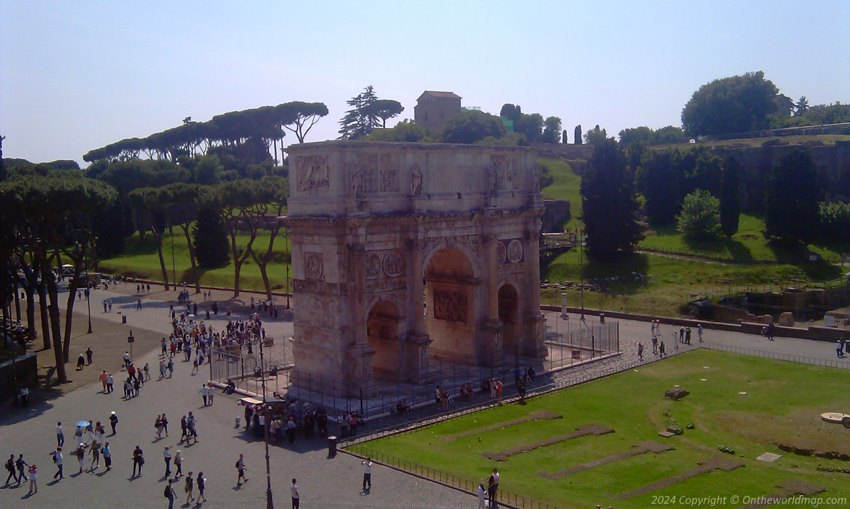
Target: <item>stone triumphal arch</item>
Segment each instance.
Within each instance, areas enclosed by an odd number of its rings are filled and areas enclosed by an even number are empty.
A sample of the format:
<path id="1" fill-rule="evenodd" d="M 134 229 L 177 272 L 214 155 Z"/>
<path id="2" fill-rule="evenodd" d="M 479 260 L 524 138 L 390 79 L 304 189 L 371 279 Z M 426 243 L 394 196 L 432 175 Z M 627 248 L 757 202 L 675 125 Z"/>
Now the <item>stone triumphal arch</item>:
<path id="1" fill-rule="evenodd" d="M 346 142 L 337 141 L 295 145 L 288 148 L 290 175 L 289 223 L 292 252 L 295 342 L 293 348 L 296 380 L 307 373 L 341 381 L 354 392 L 374 378 L 415 383 L 428 382 L 430 358 L 482 366 L 501 362 L 503 351 L 540 361 L 547 355 L 543 340 L 543 318 L 539 309 L 539 281 L 538 242 L 543 205 L 536 162 L 532 152 L 525 148 L 436 144 Z"/>

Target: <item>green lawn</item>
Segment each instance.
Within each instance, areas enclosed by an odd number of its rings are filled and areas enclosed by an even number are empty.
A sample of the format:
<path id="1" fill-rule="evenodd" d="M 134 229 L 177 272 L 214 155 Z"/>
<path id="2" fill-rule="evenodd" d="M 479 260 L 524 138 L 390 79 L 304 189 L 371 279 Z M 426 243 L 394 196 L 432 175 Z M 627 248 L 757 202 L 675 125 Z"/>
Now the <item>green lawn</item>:
<path id="1" fill-rule="evenodd" d="M 570 221 L 563 227 L 566 229 L 573 229 L 578 226 L 580 222 L 578 219 L 582 213 L 582 205 L 580 193 L 581 178 L 574 171 L 569 164 L 561 160 L 553 159 L 540 158 L 539 163 L 546 166 L 554 180 L 552 184 L 542 189 L 544 198 L 551 199 L 568 200 L 570 203 Z"/>
<path id="2" fill-rule="evenodd" d="M 501 489 L 564 508 L 587 508 L 599 504 L 625 509 L 642 509 L 659 504 L 657 497 L 727 497 L 714 507 L 743 507 L 741 501 L 733 503 L 730 496 L 767 496 L 778 492 L 777 484 L 797 479 L 826 489 L 825 497 L 850 497 L 849 475 L 817 471 L 818 466 L 847 468 L 846 462 L 782 452 L 775 444 L 850 454 L 849 432 L 838 425 L 821 422 L 821 412 L 848 410 L 845 394 L 850 378 L 848 371 L 700 350 L 663 362 L 529 400 L 526 405 L 512 404 L 460 417 L 413 432 L 397 435 L 352 447 L 357 453 L 390 458 L 428 467 L 477 484 L 495 465 L 502 475 Z M 542 472 L 551 474 L 595 460 L 624 453 L 643 440 L 672 445 L 676 449 L 658 454 L 649 453 L 620 459 L 554 480 L 538 475 Z M 629 495 L 630 491 L 693 469 L 702 461 L 717 457 L 738 462 L 743 466 L 731 472 L 718 471 L 694 476 L 660 489 Z M 545 447 L 533 448 L 536 443 L 592 423 L 611 428 L 613 433 L 561 441 Z M 554 412 L 563 418 L 520 423 L 498 428 L 500 423 L 542 411 Z M 696 429 L 685 429 L 684 435 L 667 439 L 656 435 L 672 421 L 685 428 L 691 422 Z M 497 463 L 484 456 L 485 452 L 502 451 L 517 447 L 528 450 Z M 678 384 L 692 393 L 677 403 L 664 398 L 664 392 Z M 775 463 L 756 462 L 755 458 L 766 451 L 784 455 Z M 734 456 L 719 452 L 721 444 L 734 450 Z M 686 507 L 680 502 L 666 505 Z M 477 429 L 478 433 L 459 435 Z M 801 507 L 781 504 L 776 507 Z"/>
<path id="3" fill-rule="evenodd" d="M 99 264 L 100 270 L 113 273 L 125 273 L 158 281 L 162 280 L 161 271 L 155 243 L 150 235 L 143 242 L 135 235 L 127 239 L 125 253 L 117 257 L 101 260 Z M 268 270 L 273 288 L 284 289 L 289 249 L 289 239 L 279 236 L 275 239 L 273 260 L 269 265 Z M 182 233 L 175 229 L 173 240 L 174 266 L 178 282 L 193 280 L 186 242 Z M 234 280 L 232 263 L 224 267 L 200 272 L 202 285 L 232 288 Z M 241 276 L 241 288 L 247 290 L 263 290 L 259 268 L 250 260 L 243 266 Z M 163 254 L 168 274 L 168 279 L 172 279 L 172 238 L 167 232 L 163 241 Z M 269 234 L 259 234 L 254 244 L 256 249 L 264 250 L 268 245 Z M 238 237 L 239 246 L 244 246 L 248 238 L 246 234 Z"/>

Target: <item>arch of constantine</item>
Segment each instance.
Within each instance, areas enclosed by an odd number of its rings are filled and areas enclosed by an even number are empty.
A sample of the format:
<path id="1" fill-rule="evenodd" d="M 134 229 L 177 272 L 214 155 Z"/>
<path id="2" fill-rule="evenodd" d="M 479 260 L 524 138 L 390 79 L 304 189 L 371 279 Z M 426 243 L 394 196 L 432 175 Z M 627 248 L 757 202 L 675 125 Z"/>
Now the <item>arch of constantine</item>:
<path id="1" fill-rule="evenodd" d="M 503 352 L 543 361 L 547 351 L 543 342 L 543 318 L 539 309 L 539 235 L 543 204 L 535 155 L 527 148 L 437 144 L 333 141 L 289 146 L 290 190 L 288 217 L 292 254 L 295 340 L 293 346 L 295 380 L 308 374 L 342 382 L 353 393 L 374 379 L 419 383 L 427 383 L 431 358 L 487 367 L 502 361 Z"/>

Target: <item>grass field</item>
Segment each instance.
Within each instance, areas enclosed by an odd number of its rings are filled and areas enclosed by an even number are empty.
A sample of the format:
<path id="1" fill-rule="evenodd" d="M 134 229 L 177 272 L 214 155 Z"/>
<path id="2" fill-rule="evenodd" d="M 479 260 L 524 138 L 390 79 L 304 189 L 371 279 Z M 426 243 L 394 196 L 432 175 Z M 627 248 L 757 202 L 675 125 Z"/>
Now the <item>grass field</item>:
<path id="1" fill-rule="evenodd" d="M 464 416 L 418 430 L 354 446 L 357 453 L 391 458 L 429 467 L 476 483 L 497 466 L 502 476 L 501 489 L 564 508 L 589 508 L 598 505 L 640 509 L 660 505 L 664 498 L 725 496 L 727 501 L 714 507 L 743 507 L 741 502 L 731 503 L 730 496 L 767 496 L 782 491 L 776 486 L 786 481 L 802 481 L 828 490 L 821 496 L 850 497 L 850 475 L 843 473 L 817 471 L 819 466 L 847 469 L 849 462 L 783 452 L 776 444 L 850 455 L 850 432 L 839 425 L 821 422 L 821 412 L 847 410 L 846 388 L 850 382 L 850 372 L 703 350 L 699 350 L 656 364 L 529 400 L 526 405 L 511 404 Z M 648 485 L 689 471 L 711 458 L 722 458 L 742 465 L 735 470 L 704 473 L 652 490 Z M 541 441 L 593 424 L 611 428 L 613 433 L 565 440 L 537 448 Z M 675 447 L 673 451 L 633 455 L 623 454 L 645 440 Z M 562 417 L 513 424 L 509 422 L 544 410 Z M 677 403 L 664 397 L 664 392 L 677 384 L 691 392 Z M 671 424 L 684 428 L 693 424 L 683 435 L 667 439 L 656 434 Z M 484 455 L 489 452 L 505 451 L 513 448 L 526 450 L 497 463 Z M 590 468 L 555 479 L 542 477 L 583 465 Z M 773 464 L 754 459 L 766 451 L 784 456 Z M 720 445 L 733 449 L 734 455 L 719 451 Z M 585 464 L 605 458 L 598 467 Z M 689 504 L 665 503 L 670 506 L 683 507 Z M 776 507 L 802 507 L 781 504 Z"/>
<path id="2" fill-rule="evenodd" d="M 101 271 L 113 273 L 126 273 L 158 281 L 162 280 L 160 264 L 153 238 L 148 236 L 143 242 L 135 235 L 127 239 L 125 253 L 117 257 L 101 260 L 99 266 Z M 284 289 L 289 249 L 289 239 L 279 236 L 275 239 L 273 261 L 267 266 L 273 288 Z M 193 281 L 191 265 L 185 240 L 182 234 L 175 229 L 173 240 L 174 266 L 177 282 Z M 233 267 L 232 263 L 224 267 L 200 272 L 201 284 L 209 286 L 232 288 L 234 282 Z M 262 290 L 263 286 L 259 269 L 250 258 L 243 267 L 241 274 L 241 289 L 246 290 Z M 163 241 L 163 254 L 169 278 L 172 279 L 172 239 L 167 232 Z M 268 244 L 269 234 L 257 235 L 254 245 L 256 249 L 263 250 Z M 248 236 L 239 236 L 238 241 L 242 247 L 247 242 Z"/>
<path id="3" fill-rule="evenodd" d="M 542 270 L 542 277 L 551 282 L 593 280 L 605 288 L 606 292 L 584 292 L 585 306 L 589 307 L 667 315 L 679 315 L 681 306 L 696 296 L 720 296 L 747 289 L 756 291 L 777 290 L 789 285 L 798 286 L 835 280 L 847 271 L 837 264 L 843 252 L 850 252 L 850 243 L 826 246 L 814 244 L 794 250 L 769 244 L 763 233 L 764 225 L 761 217 L 741 214 L 738 233 L 731 238 L 700 242 L 690 241 L 673 227 L 647 229 L 637 249 L 650 251 L 610 264 L 594 262 L 574 251 L 560 255 Z M 570 231 L 580 225 L 581 201 L 579 190 L 581 179 L 566 162 L 542 158 L 541 163 L 548 167 L 555 182 L 543 189 L 544 197 L 570 200 L 572 217 L 565 227 Z M 542 290 L 542 298 L 545 303 L 559 304 L 561 290 Z M 566 290 L 572 304 L 578 305 L 579 291 Z M 820 254 L 822 261 L 812 263 L 805 261 L 809 252 Z M 650 275 L 648 279 L 638 280 L 634 274 Z M 673 256 L 659 256 L 652 252 L 660 252 Z"/>

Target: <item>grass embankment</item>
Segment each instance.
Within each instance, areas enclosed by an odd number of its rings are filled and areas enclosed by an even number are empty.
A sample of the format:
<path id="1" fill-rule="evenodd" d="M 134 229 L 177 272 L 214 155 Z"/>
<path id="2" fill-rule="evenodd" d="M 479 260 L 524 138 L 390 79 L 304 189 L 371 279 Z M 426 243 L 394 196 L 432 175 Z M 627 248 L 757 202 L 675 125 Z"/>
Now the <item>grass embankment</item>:
<path id="1" fill-rule="evenodd" d="M 798 136 L 786 136 L 766 138 L 747 138 L 727 140 L 708 141 L 704 141 L 694 144 L 687 143 L 667 145 L 656 145 L 649 148 L 660 150 L 671 148 L 688 149 L 696 146 L 700 146 L 712 148 L 719 147 L 735 147 L 756 148 L 761 147 L 767 142 L 783 145 L 801 145 L 813 143 L 820 143 L 824 145 L 833 145 L 838 141 L 850 141 L 850 135 L 802 135 Z"/>
<path id="2" fill-rule="evenodd" d="M 603 506 L 640 509 L 659 504 L 658 496 L 670 497 L 665 504 L 678 507 L 686 506 L 679 497 L 727 497 L 714 507 L 741 507 L 743 497 L 767 496 L 781 491 L 776 485 L 797 479 L 828 490 L 823 496 L 850 497 L 847 474 L 819 472 L 817 466 L 846 467 L 846 462 L 785 453 L 774 444 L 785 444 L 799 448 L 850 454 L 850 444 L 841 425 L 821 422 L 822 412 L 846 410 L 844 391 L 850 381 L 848 371 L 700 350 L 660 363 L 529 400 L 525 406 L 513 404 L 464 416 L 413 432 L 398 435 L 357 446 L 357 452 L 378 457 L 387 455 L 478 483 L 495 465 L 502 475 L 502 489 L 564 508 L 587 508 L 601 502 Z M 742 464 L 737 470 L 703 473 L 642 494 L 628 493 L 696 468 L 699 462 L 718 457 Z M 613 433 L 561 441 L 549 446 L 534 448 L 540 442 L 592 423 L 611 428 Z M 630 456 L 623 455 L 644 440 L 674 446 L 674 450 Z M 538 473 L 553 474 L 603 458 L 612 461 L 555 479 L 544 477 Z M 563 417 L 512 424 L 505 422 L 543 411 L 553 412 Z M 656 435 L 671 423 L 684 428 L 691 422 L 696 429 L 685 429 L 683 435 L 668 439 Z M 665 399 L 664 392 L 678 384 L 692 393 L 678 402 Z M 484 454 L 516 448 L 527 450 L 497 463 Z M 754 459 L 766 451 L 784 455 L 776 463 L 766 463 Z M 721 444 L 735 451 L 733 455 L 718 451 Z"/>
<path id="3" fill-rule="evenodd" d="M 99 267 L 102 271 L 119 274 L 131 274 L 151 280 L 162 281 L 161 269 L 155 242 L 151 236 L 147 236 L 144 240 L 140 240 L 136 234 L 127 239 L 125 253 L 117 257 L 100 260 Z M 289 239 L 279 235 L 275 240 L 273 258 L 268 267 L 268 273 L 271 280 L 273 289 L 285 289 L 285 283 L 289 248 Z M 173 256 L 177 283 L 194 281 L 185 237 L 175 229 L 173 233 Z M 234 287 L 234 269 L 231 261 L 227 266 L 209 270 L 199 270 L 201 285 L 230 288 Z M 240 279 L 242 290 L 264 290 L 258 266 L 250 259 L 243 266 Z M 168 274 L 168 279 L 172 279 L 172 237 L 166 232 L 163 241 L 163 255 Z M 254 243 L 255 248 L 262 252 L 268 246 L 269 235 L 266 233 L 258 235 Z M 249 239 L 248 235 L 241 235 L 236 239 L 239 246 L 244 247 Z"/>
<path id="4" fill-rule="evenodd" d="M 583 279 L 605 289 L 604 293 L 584 291 L 584 305 L 591 307 L 667 315 L 679 315 L 679 307 L 697 296 L 720 296 L 746 289 L 762 290 L 777 289 L 793 284 L 797 286 L 833 280 L 842 274 L 842 267 L 833 263 L 839 261 L 842 252 L 850 251 L 850 245 L 831 246 L 815 244 L 794 250 L 769 244 L 763 234 L 763 219 L 742 213 L 738 232 L 732 238 L 700 242 L 690 241 L 672 227 L 647 230 L 637 249 L 646 251 L 615 263 L 601 263 L 590 260 L 573 251 L 560 255 L 542 270 L 543 278 L 551 282 L 578 282 Z M 573 230 L 580 225 L 581 201 L 579 191 L 581 179 L 565 162 L 543 159 L 555 181 L 543 190 L 544 197 L 570 200 L 571 218 L 564 229 Z M 571 305 L 578 305 L 581 293 L 576 290 L 546 289 L 541 293 L 545 303 L 559 304 L 562 291 L 568 294 Z M 806 262 L 808 252 L 819 254 L 823 261 Z"/>

